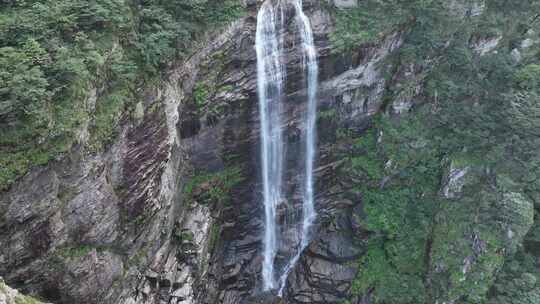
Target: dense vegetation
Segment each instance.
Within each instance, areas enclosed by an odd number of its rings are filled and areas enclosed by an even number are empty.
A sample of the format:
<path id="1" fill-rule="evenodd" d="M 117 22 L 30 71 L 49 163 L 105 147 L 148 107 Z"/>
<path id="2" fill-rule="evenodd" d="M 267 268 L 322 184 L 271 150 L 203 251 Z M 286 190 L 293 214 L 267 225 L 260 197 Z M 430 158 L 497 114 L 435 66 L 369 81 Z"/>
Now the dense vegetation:
<path id="1" fill-rule="evenodd" d="M 404 45 L 386 64 L 397 67 L 388 74 L 393 75 L 386 92 L 386 113 L 375 118 L 369 130 L 354 141 L 343 175 L 360 182 L 355 190 L 361 193 L 365 217 L 361 220 L 370 235 L 365 242 L 366 253 L 359 262 L 359 273 L 353 287 L 354 293 L 369 296 L 377 303 L 434 303 L 438 300 L 448 303 L 537 303 L 540 299 L 540 274 L 538 262 L 540 192 L 538 164 L 539 134 L 540 47 L 538 34 L 540 7 L 536 1 L 456 1 L 449 7 L 448 1 L 365 1 L 357 8 L 335 11 L 336 30 L 331 37 L 335 52 L 352 52 L 360 45 L 374 43 L 399 30 L 404 36 Z M 463 188 L 457 196 L 446 196 L 441 192 L 451 170 L 464 170 Z M 395 116 L 392 103 L 404 100 L 414 104 L 411 113 Z M 496 50 L 482 51 L 483 43 L 496 40 Z"/>
<path id="2" fill-rule="evenodd" d="M 100 150 L 112 137 L 122 116 L 128 118 L 140 88 L 160 77 L 166 66 L 175 60 L 189 54 L 194 42 L 201 38 L 204 33 L 242 14 L 242 8 L 237 0 L 218 1 L 214 0 L 91 0 L 65 0 L 13 1 L 9 0 L 1 2 L 0 21 L 0 191 L 5 189 L 32 166 L 43 164 L 72 148 L 75 143 L 85 145 L 89 151 Z"/>

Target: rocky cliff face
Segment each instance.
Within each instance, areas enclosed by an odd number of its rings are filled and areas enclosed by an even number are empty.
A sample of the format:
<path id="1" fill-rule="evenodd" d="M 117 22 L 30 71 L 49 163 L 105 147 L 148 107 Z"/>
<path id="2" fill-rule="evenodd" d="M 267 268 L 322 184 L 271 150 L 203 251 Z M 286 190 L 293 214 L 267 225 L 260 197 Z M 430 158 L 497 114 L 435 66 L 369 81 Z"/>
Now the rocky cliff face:
<path id="1" fill-rule="evenodd" d="M 42 303 L 30 297 L 24 295 L 6 285 L 5 284 L 2 278 L 0 278 L 0 303 L 3 304 L 38 304 Z"/>
<path id="2" fill-rule="evenodd" d="M 214 37 L 190 58 L 171 69 L 167 81 L 145 89 L 137 103 L 138 115 L 133 119 L 125 119 L 115 142 L 104 153 L 91 154 L 81 146 L 65 157 L 29 173 L 0 197 L 0 245 L 0 272 L 10 284 L 55 303 L 187 304 L 192 303 L 340 303 L 345 300 L 363 303 L 373 302 L 373 287 L 358 293 L 352 283 L 358 276 L 357 262 L 369 254 L 369 238 L 377 232 L 365 222 L 367 195 L 356 185 L 370 182 L 347 171 L 350 161 L 349 152 L 357 149 L 350 139 L 372 129 L 374 116 L 383 112 L 398 120 L 420 104 L 424 73 L 419 66 L 399 63 L 390 57 L 404 46 L 406 29 L 394 31 L 351 52 L 337 53 L 332 51 L 329 35 L 334 31 L 334 18 L 325 2 L 306 1 L 305 9 L 311 20 L 320 63 L 319 122 L 319 151 L 316 173 L 318 218 L 314 238 L 289 278 L 283 300 L 261 292 L 261 239 L 263 227 L 259 162 L 259 129 L 256 87 L 256 56 L 254 48 L 256 5 L 250 4 L 248 15 Z M 440 177 L 437 192 L 440 198 L 446 200 L 424 246 L 425 284 L 434 290 L 431 299 L 451 304 L 468 291 L 462 286 L 484 274 L 492 281 L 504 258 L 503 251 L 515 251 L 533 223 L 534 205 L 523 193 L 511 187 L 502 187 L 499 177 L 487 168 L 468 162 L 447 160 L 447 170 Z M 285 34 L 288 65 L 287 141 L 292 150 L 300 147 L 298 118 L 304 113 L 300 58 L 295 45 L 294 24 L 290 24 Z M 502 234 L 496 241 L 484 239 L 482 228 L 451 232 L 452 219 L 473 197 L 490 208 L 499 209 L 504 219 L 491 218 L 482 220 L 487 227 L 497 227 Z M 405 83 L 411 90 L 388 101 L 388 90 Z M 458 287 L 441 286 L 454 266 L 460 269 L 462 277 L 447 284 Z M 397 173 L 382 175 L 376 186 L 382 190 L 396 179 Z M 473 196 L 471 184 L 483 189 L 481 197 Z M 287 162 L 294 164 L 301 160 L 290 153 Z M 374 137 L 379 144 L 386 138 L 382 131 Z M 422 142 L 411 140 L 409 145 L 422 148 Z M 457 258 L 443 256 L 444 250 L 451 251 Z M 387 159 L 384 168 L 393 168 L 392 159 Z M 485 45 L 479 52 L 483 54 L 491 51 Z M 350 1 L 339 1 L 340 5 L 355 5 Z M 478 219 L 467 219 L 463 222 L 477 223 Z"/>

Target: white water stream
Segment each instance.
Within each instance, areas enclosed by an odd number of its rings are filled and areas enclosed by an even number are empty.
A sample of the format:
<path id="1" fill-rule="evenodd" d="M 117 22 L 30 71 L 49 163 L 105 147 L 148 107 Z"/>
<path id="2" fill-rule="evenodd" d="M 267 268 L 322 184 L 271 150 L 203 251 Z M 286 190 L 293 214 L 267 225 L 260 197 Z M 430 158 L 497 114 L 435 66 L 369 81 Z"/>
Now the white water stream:
<path id="1" fill-rule="evenodd" d="M 280 38 L 284 33 L 284 10 L 287 0 L 266 0 L 260 8 L 257 19 L 256 45 L 257 59 L 257 75 L 259 104 L 261 127 L 261 152 L 263 191 L 265 216 L 265 223 L 262 273 L 264 290 L 276 289 L 274 261 L 277 253 L 278 243 L 277 232 L 280 231 L 276 218 L 276 210 L 279 204 L 286 201 L 283 195 L 284 150 L 283 133 L 283 107 L 286 69 L 283 62 L 284 58 L 283 42 Z M 297 252 L 287 263 L 278 280 L 278 295 L 282 296 L 288 275 L 309 243 L 310 229 L 316 217 L 316 212 L 314 206 L 314 184 L 313 171 L 315 159 L 316 143 L 316 118 L 318 71 L 317 55 L 310 23 L 302 8 L 302 0 L 288 0 L 293 2 L 295 13 L 295 20 L 301 41 L 302 50 L 302 67 L 307 73 L 307 112 L 304 118 L 305 154 L 305 170 L 303 174 L 302 221 L 300 235 L 300 243 L 297 247 Z"/>

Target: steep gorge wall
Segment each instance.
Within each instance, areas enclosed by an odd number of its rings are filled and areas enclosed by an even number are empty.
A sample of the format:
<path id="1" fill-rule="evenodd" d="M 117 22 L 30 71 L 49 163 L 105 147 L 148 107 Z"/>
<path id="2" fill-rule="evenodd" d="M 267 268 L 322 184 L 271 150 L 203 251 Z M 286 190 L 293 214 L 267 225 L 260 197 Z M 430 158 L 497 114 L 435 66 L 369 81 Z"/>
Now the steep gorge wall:
<path id="1" fill-rule="evenodd" d="M 400 179 L 403 173 L 429 176 L 407 169 L 420 158 L 432 156 L 427 151 L 433 142 L 419 130 L 427 120 L 416 114 L 438 105 L 425 98 L 425 69 L 393 57 L 405 47 L 410 29 L 402 27 L 350 51 L 335 52 L 329 38 L 335 30 L 335 18 L 326 2 L 306 1 L 306 11 L 312 22 L 321 67 L 319 101 L 319 151 L 317 167 L 317 233 L 290 278 L 283 301 L 261 291 L 261 239 L 263 226 L 260 186 L 258 114 L 256 88 L 256 59 L 254 46 L 256 6 L 250 5 L 248 15 L 229 26 L 192 56 L 170 70 L 168 80 L 145 90 L 137 104 L 140 115 L 123 123 L 117 140 L 103 153 L 90 154 L 80 147 L 63 159 L 35 169 L 0 197 L 1 218 L 0 247 L 0 272 L 10 284 L 55 303 L 280 303 L 338 303 L 348 299 L 355 303 L 401 298 L 403 303 L 421 303 L 423 298 L 409 298 L 409 294 L 380 287 L 397 285 L 394 280 L 405 281 L 406 288 L 443 303 L 462 303 L 469 294 L 484 296 L 509 253 L 520 249 L 521 240 L 533 224 L 534 205 L 522 189 L 491 168 L 464 157 L 436 155 L 437 174 L 429 175 L 434 185 Z M 300 77 L 301 63 L 294 42 L 294 25 L 290 23 L 287 37 L 288 73 L 287 140 L 292 150 L 300 144 L 298 118 L 305 111 Z M 373 204 L 372 193 L 393 193 L 394 188 L 413 189 L 424 187 L 411 203 L 384 208 Z M 428 196 L 438 208 L 426 233 L 415 215 L 432 212 L 419 199 Z M 411 131 L 399 133 L 393 125 L 378 122 L 381 114 L 406 127 L 410 121 L 420 121 Z M 403 151 L 418 156 L 404 159 L 389 151 L 397 133 Z M 388 262 L 377 255 L 380 235 L 389 245 L 382 245 L 383 251 L 396 253 Z M 478 54 L 493 52 L 492 44 L 479 42 L 470 46 Z M 399 224 L 404 232 L 422 236 L 412 242 L 393 230 Z M 292 157 L 286 161 L 294 164 L 299 159 Z M 388 91 L 401 93 L 388 98 Z M 377 200 L 386 203 L 383 194 Z"/>

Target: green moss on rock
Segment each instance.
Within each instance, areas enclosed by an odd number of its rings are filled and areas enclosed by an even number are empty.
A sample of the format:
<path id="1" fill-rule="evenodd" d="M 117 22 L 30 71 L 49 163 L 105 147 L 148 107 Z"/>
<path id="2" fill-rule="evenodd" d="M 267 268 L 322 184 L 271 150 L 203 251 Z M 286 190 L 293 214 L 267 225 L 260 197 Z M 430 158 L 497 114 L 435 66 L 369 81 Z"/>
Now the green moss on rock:
<path id="1" fill-rule="evenodd" d="M 203 173 L 195 175 L 186 185 L 184 188 L 184 193 L 188 198 L 188 200 L 195 201 L 199 203 L 209 204 L 212 203 L 228 203 L 232 189 L 239 183 L 245 179 L 242 175 L 242 169 L 237 167 L 231 167 L 215 173 Z"/>
<path id="2" fill-rule="evenodd" d="M 0 301 L 5 304 L 41 304 L 43 303 L 34 298 L 29 296 L 24 295 L 6 285 L 2 278 L 0 276 Z"/>

